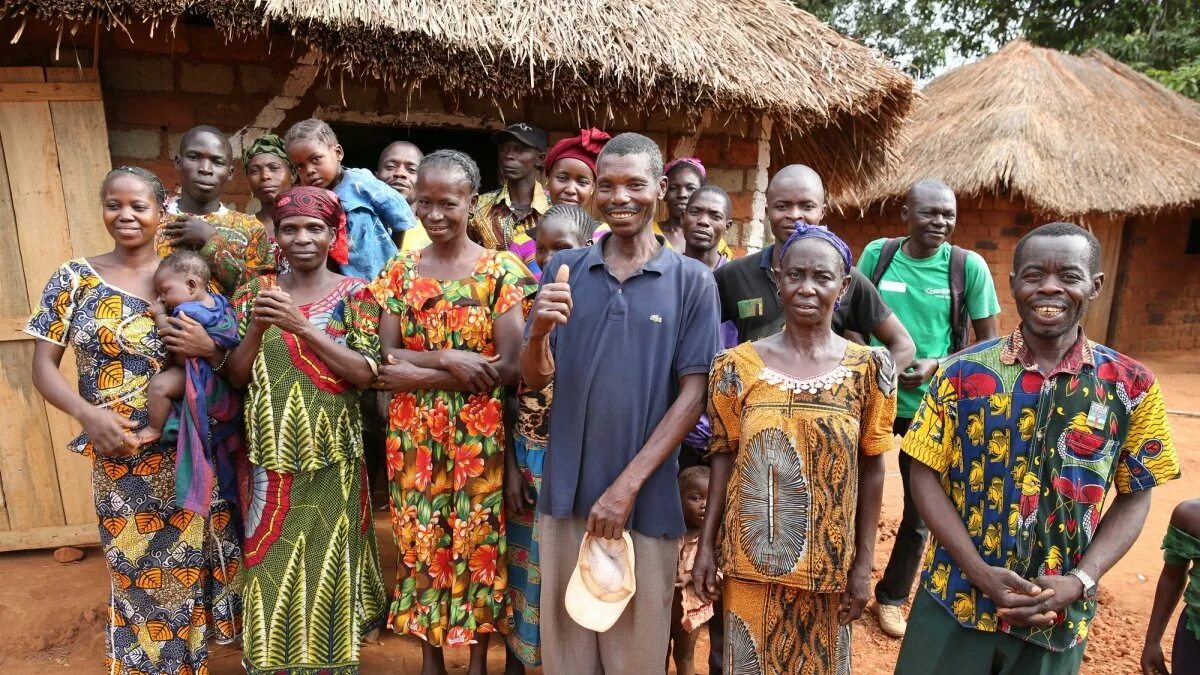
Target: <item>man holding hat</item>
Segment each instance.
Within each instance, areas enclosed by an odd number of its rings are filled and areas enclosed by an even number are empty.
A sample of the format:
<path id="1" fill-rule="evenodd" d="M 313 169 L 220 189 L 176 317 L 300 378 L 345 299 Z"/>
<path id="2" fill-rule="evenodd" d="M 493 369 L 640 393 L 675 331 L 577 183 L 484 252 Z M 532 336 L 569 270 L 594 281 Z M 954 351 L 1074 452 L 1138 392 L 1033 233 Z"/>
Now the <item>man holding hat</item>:
<path id="1" fill-rule="evenodd" d="M 492 138 L 497 147 L 502 180 L 501 189 L 480 195 L 469 224 L 469 236 L 480 245 L 496 250 L 509 250 L 516 236 L 536 227 L 537 222 L 551 204 L 546 188 L 536 179 L 540 165 L 544 159 L 548 140 L 546 131 L 535 125 L 523 122 L 517 122 L 495 133 Z M 523 261 L 528 265 L 533 259 Z"/>

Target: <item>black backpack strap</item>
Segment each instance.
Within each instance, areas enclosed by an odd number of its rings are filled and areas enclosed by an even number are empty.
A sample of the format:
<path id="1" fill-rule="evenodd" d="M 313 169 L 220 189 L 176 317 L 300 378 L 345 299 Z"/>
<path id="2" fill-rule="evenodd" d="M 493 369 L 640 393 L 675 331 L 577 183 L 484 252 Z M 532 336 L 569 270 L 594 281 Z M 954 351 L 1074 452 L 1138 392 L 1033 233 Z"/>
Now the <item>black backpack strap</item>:
<path id="1" fill-rule="evenodd" d="M 953 245 L 951 250 L 949 275 L 951 302 L 951 323 L 952 331 L 950 353 L 955 353 L 967 347 L 970 343 L 970 319 L 966 301 L 966 265 L 968 254 L 966 249 Z"/>
<path id="2" fill-rule="evenodd" d="M 873 285 L 878 287 L 883 275 L 891 264 L 897 252 L 900 248 L 903 242 L 903 238 L 889 238 L 884 243 L 881 248 L 879 256 L 874 269 L 870 277 Z"/>

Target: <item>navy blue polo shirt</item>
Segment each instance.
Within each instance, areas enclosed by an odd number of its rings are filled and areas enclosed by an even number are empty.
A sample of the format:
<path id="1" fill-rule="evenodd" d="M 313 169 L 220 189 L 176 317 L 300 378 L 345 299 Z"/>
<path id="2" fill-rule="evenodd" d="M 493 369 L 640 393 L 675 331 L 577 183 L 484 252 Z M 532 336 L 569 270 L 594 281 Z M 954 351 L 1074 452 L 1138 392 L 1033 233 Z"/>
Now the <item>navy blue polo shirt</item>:
<path id="1" fill-rule="evenodd" d="M 569 265 L 573 307 L 569 322 L 552 330 L 550 341 L 556 365 L 549 428 L 549 443 L 539 501 L 540 511 L 554 517 L 587 517 L 594 504 L 643 447 L 678 395 L 678 378 L 693 374 L 706 374 L 719 347 L 719 304 L 713 273 L 700 262 L 686 258 L 665 246 L 641 268 L 621 284 L 610 274 L 602 255 L 606 236 L 591 247 L 559 252 L 542 273 L 543 284 L 554 279 L 561 264 Z M 680 537 L 686 532 L 677 482 L 679 448 L 646 482 L 640 491 L 627 527 L 649 537 Z"/>

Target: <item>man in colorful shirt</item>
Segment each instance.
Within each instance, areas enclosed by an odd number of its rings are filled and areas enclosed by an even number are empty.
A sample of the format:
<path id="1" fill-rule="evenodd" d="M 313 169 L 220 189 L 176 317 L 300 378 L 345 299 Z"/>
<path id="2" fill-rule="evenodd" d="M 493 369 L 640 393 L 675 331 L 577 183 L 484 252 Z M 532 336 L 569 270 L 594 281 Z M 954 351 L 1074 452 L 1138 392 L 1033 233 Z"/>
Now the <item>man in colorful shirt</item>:
<path id="1" fill-rule="evenodd" d="M 904 437 L 929 382 L 944 357 L 971 344 L 969 338 L 972 328 L 976 342 L 997 338 L 999 303 L 988 265 L 978 253 L 954 248 L 948 241 L 955 229 L 957 210 L 955 194 L 944 182 L 924 179 L 911 186 L 900 215 L 908 230 L 908 236 L 898 240 L 878 239 L 866 245 L 857 266 L 867 278 L 876 279 L 880 295 L 907 329 L 916 346 L 916 357 L 910 367 L 899 374 L 898 403 L 893 433 Z M 902 605 L 907 602 L 925 550 L 927 530 L 918 513 L 910 488 L 911 457 L 902 453 L 899 463 L 904 495 L 903 515 L 884 574 L 875 588 L 875 612 L 884 633 L 892 637 L 903 637 L 906 627 Z M 952 298 L 955 285 L 951 280 L 954 254 L 962 256 L 962 308 Z M 960 320 L 966 327 L 962 345 L 954 345 L 954 334 Z M 890 242 L 893 247 L 891 260 L 885 252 Z"/>
<path id="2" fill-rule="evenodd" d="M 167 202 L 166 209 L 171 218 L 162 224 L 156 236 L 156 246 L 160 257 L 165 257 L 178 248 L 196 249 L 209 265 L 215 290 L 229 296 L 245 281 L 265 271 L 273 271 L 275 258 L 270 240 L 260 222 L 250 215 L 229 209 L 220 200 L 224 187 L 232 177 L 232 149 L 226 137 L 213 126 L 198 126 L 183 134 L 175 163 L 180 183 L 179 192 Z"/>
<path id="3" fill-rule="evenodd" d="M 535 258 L 534 231 L 541 216 L 550 206 L 549 192 L 537 179 L 540 164 L 544 161 L 548 134 L 538 126 L 519 121 L 494 134 L 492 140 L 497 145 L 502 177 L 501 189 L 480 195 L 469 225 L 469 236 L 483 246 L 497 250 L 509 250 L 516 254 L 535 275 L 540 275 Z"/>
<path id="4" fill-rule="evenodd" d="M 1039 227 L 1021 239 L 1015 251 L 1011 284 L 1022 325 L 1007 337 L 981 343 L 949 359 L 935 375 L 901 447 L 913 460 L 911 482 L 917 505 L 933 536 L 910 620 L 921 628 L 906 633 L 896 670 L 897 674 L 984 673 L 1078 673 L 1096 604 L 1096 582 L 1129 550 L 1143 525 L 1150 505 L 1150 489 L 1179 476 L 1178 458 L 1170 434 L 1160 387 L 1153 374 L 1138 362 L 1084 337 L 1080 323 L 1090 301 L 1098 297 L 1103 281 L 1099 241 L 1086 230 L 1063 222 Z M 1101 526 L 1101 509 L 1112 485 L 1117 491 Z"/>

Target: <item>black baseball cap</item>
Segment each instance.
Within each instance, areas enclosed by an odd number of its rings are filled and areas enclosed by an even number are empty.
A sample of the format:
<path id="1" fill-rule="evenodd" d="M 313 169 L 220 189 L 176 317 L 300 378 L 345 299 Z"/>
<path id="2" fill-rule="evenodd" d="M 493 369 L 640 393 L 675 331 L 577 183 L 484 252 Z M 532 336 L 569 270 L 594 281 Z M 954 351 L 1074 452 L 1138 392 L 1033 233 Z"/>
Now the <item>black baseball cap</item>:
<path id="1" fill-rule="evenodd" d="M 508 126 L 504 129 L 495 132 L 492 136 L 492 142 L 497 145 L 510 138 L 535 149 L 544 152 L 548 144 L 547 132 L 539 126 L 524 122 L 518 122 Z"/>

